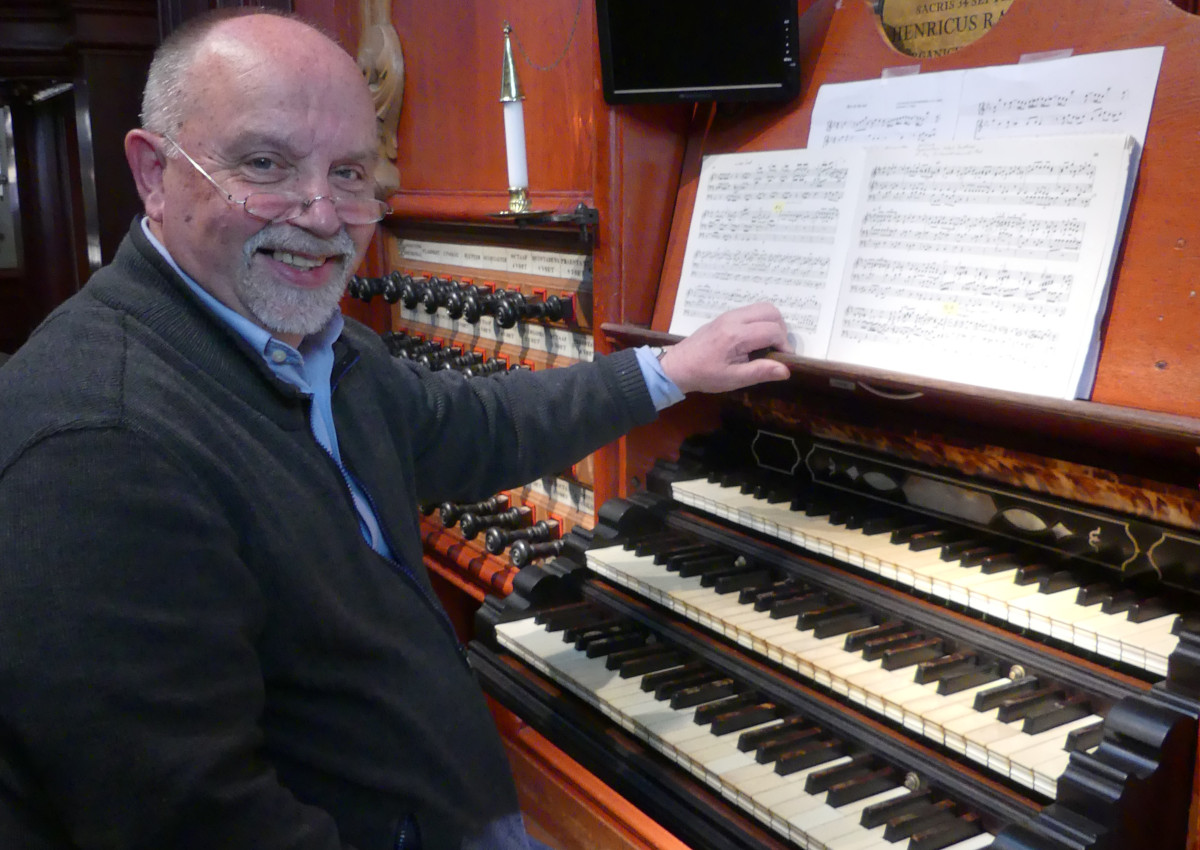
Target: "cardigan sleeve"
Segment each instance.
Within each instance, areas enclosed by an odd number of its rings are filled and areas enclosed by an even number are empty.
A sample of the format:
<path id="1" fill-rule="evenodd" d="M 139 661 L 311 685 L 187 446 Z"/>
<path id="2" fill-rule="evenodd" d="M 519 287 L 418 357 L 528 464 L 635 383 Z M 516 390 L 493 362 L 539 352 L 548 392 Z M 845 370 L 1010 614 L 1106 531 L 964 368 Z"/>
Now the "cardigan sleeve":
<path id="1" fill-rule="evenodd" d="M 142 435 L 116 427 L 76 429 L 41 438 L 0 474 L 0 647 L 0 715 L 9 727 L 0 733 L 0 801 L 16 819 L 0 819 L 0 830 L 28 830 L 19 836 L 0 835 L 2 846 L 41 847 L 38 830 L 67 830 L 66 843 L 79 848 L 255 848 L 259 850 L 335 850 L 343 847 L 331 816 L 301 802 L 280 784 L 261 750 L 264 684 L 253 644 L 267 610 L 263 589 L 238 558 L 237 532 L 214 510 L 202 487 Z"/>

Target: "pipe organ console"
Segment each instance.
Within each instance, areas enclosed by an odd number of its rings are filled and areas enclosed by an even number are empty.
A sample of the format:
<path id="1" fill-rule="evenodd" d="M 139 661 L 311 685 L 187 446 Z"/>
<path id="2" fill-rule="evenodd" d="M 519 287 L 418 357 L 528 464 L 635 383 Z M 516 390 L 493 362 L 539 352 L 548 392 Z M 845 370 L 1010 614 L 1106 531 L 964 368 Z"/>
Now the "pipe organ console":
<path id="1" fill-rule="evenodd" d="M 1195 137 L 1200 21 L 1163 0 L 1014 0 L 1002 19 L 972 45 L 921 63 L 921 72 L 1014 63 L 1055 51 L 1093 52 L 1163 44 L 1163 64 L 1109 304 L 1091 401 L 1058 401 L 783 355 L 793 380 L 720 398 L 693 397 L 572 469 L 473 505 L 428 505 L 422 520 L 427 566 L 460 629 L 507 740 L 533 832 L 561 847 L 1081 850 L 1200 850 L 1196 745 L 1200 700 L 1200 350 L 1195 344 L 1200 225 L 1193 212 L 1200 159 Z M 524 74 L 532 197 L 573 213 L 503 219 L 502 160 L 495 156 L 496 192 L 462 182 L 460 170 L 479 138 L 427 140 L 449 105 L 419 71 L 453 52 L 469 71 L 488 46 L 440 43 L 460 13 L 428 4 L 398 4 L 392 15 L 406 43 L 409 79 L 399 156 L 406 181 L 432 180 L 446 166 L 446 186 L 417 184 L 392 197 L 375 268 L 350 286 L 351 301 L 387 310 L 380 329 L 394 355 L 462 371 L 472 380 L 501 380 L 510 368 L 548 369 L 626 345 L 666 344 L 701 161 L 706 154 L 803 146 L 820 85 L 879 77 L 914 65 L 886 41 L 871 2 L 800 0 L 803 91 L 795 103 L 765 107 L 608 107 L 600 98 L 591 7 L 578 16 L 526 0 L 505 9 L 528 44 L 536 38 L 522 17 L 543 22 L 544 53 L 566 56 L 552 77 Z M 463 90 L 465 127 L 495 102 Z M 583 810 L 608 827 L 580 837 Z"/>
<path id="2" fill-rule="evenodd" d="M 391 329 L 384 332 L 384 341 L 395 356 L 417 360 L 432 369 L 457 369 L 468 378 L 497 377 L 515 369 L 539 369 L 563 366 L 593 357 L 591 279 L 586 237 L 573 229 L 535 233 L 499 231 L 495 228 L 437 228 L 427 225 L 388 233 L 389 272 L 379 276 L 353 278 L 347 294 L 365 303 L 380 297 L 391 309 Z M 472 505 L 443 505 L 428 514 L 426 543 L 445 553 L 454 552 L 450 573 L 456 582 L 470 582 L 480 600 L 488 592 L 507 592 L 518 569 L 557 554 L 562 536 L 578 524 L 591 525 L 594 512 L 592 461 L 587 459 L 558 475 Z"/>

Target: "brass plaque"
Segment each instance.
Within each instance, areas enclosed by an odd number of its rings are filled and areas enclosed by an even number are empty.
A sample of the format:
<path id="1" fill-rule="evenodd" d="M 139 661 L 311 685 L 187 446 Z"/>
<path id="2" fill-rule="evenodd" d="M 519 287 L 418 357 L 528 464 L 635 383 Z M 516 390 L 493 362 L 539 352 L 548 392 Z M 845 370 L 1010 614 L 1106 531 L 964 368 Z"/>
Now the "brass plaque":
<path id="1" fill-rule="evenodd" d="M 983 35 L 1006 13 L 1014 0 L 883 0 L 880 16 L 885 33 L 895 47 L 906 54 L 918 58 L 934 57 L 950 53 L 975 41 Z"/>

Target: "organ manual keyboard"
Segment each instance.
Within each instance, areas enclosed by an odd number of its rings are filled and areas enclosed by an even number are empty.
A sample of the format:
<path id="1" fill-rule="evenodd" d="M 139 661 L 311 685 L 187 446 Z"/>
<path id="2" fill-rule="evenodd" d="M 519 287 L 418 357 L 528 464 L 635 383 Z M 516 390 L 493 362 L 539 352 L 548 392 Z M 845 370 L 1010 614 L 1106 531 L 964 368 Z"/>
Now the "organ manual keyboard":
<path id="1" fill-rule="evenodd" d="M 422 340 L 407 352 L 459 369 L 469 357 L 541 370 L 635 344 L 667 345 L 704 157 L 807 147 L 816 98 L 823 85 L 1021 63 L 1053 56 L 1161 46 L 1162 62 L 1123 238 L 1114 263 L 1091 399 L 1065 402 L 779 353 L 792 379 L 728 396 L 692 396 L 578 467 L 508 494 L 503 510 L 533 508 L 513 521 L 550 535 L 544 542 L 465 533 L 433 511 L 421 520 L 426 566 L 464 638 L 477 626 L 471 661 L 495 702 L 527 819 L 553 845 L 576 848 L 663 847 L 660 830 L 626 843 L 648 814 L 692 848 L 996 847 L 1005 850 L 1200 850 L 1195 753 L 1199 683 L 1195 632 L 1200 524 L 1200 346 L 1196 346 L 1200 162 L 1195 121 L 1200 62 L 1200 21 L 1163 0 L 1014 0 L 981 38 L 946 55 L 917 59 L 898 53 L 880 28 L 879 2 L 802 0 L 797 4 L 802 90 L 795 102 L 764 107 L 699 104 L 656 110 L 603 104 L 589 7 L 516 0 L 512 16 L 530 19 L 531 56 L 566 56 L 528 101 L 531 190 L 561 210 L 587 204 L 578 224 L 492 218 L 504 195 L 481 121 L 495 93 L 478 94 L 476 59 L 486 68 L 494 4 L 467 3 L 482 25 L 464 30 L 454 4 L 395 4 L 399 31 L 424 34 L 405 48 L 411 68 L 428 72 L 406 95 L 401 162 L 406 185 L 390 199 L 378 267 L 353 295 L 387 312 L 386 330 Z M 580 811 L 602 816 L 604 838 L 569 836 Z M 492 550 L 552 546 L 526 567 Z M 925 4 L 957 21 L 981 14 L 974 4 Z M 453 99 L 428 78 L 460 75 Z"/>
<path id="2" fill-rule="evenodd" d="M 685 442 L 678 459 L 658 463 L 649 476 L 649 492 L 603 504 L 594 530 L 574 529 L 560 559 L 519 573 L 512 596 L 485 604 L 472 656 L 488 689 L 695 847 L 758 847 L 760 828 L 784 846 L 811 848 L 1178 848 L 1186 835 L 1200 690 L 1195 677 L 1195 599 L 1183 584 L 1195 570 L 1199 540 L 1181 532 L 998 488 L 792 435 L 733 425 L 718 434 Z M 630 765 L 605 756 L 603 717 L 646 748 Z M 693 808 L 692 780 L 724 802 Z M 546 677 L 559 692 L 549 696 L 533 676 Z"/>

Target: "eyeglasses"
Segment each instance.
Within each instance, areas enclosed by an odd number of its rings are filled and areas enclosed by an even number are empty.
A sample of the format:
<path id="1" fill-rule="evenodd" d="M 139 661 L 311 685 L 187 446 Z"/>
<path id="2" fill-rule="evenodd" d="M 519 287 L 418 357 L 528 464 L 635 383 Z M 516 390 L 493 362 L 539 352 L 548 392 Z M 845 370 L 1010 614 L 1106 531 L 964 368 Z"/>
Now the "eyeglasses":
<path id="1" fill-rule="evenodd" d="M 390 211 L 389 206 L 381 200 L 362 198 L 347 198 L 332 196 L 315 196 L 307 199 L 295 193 L 278 192 L 264 193 L 252 193 L 242 200 L 237 200 L 228 192 L 170 136 L 163 135 L 201 175 L 205 177 L 224 197 L 229 203 L 242 206 L 249 215 L 273 223 L 282 223 L 296 219 L 318 200 L 326 200 L 331 203 L 340 220 L 347 225 L 364 225 L 381 221 Z"/>

